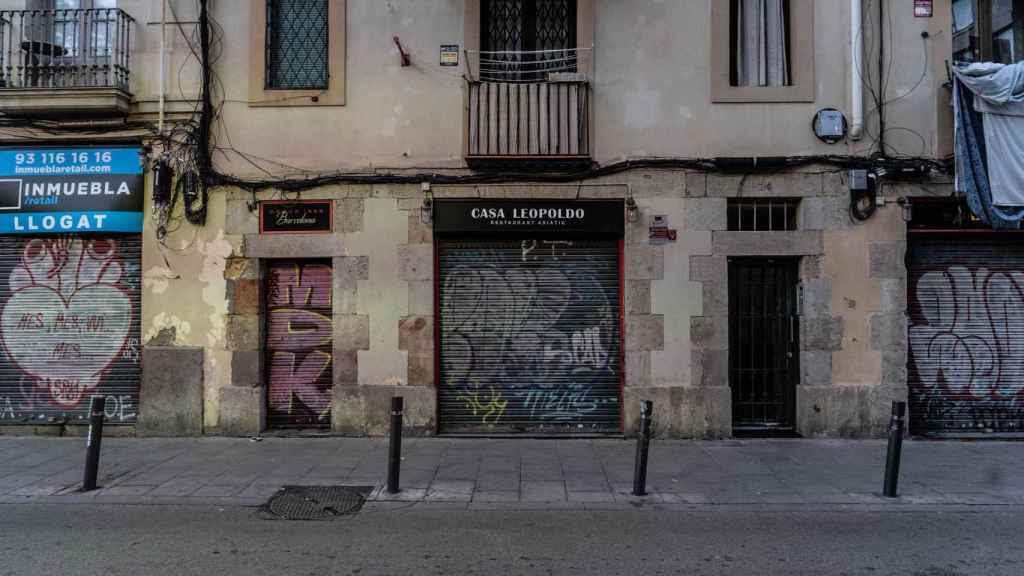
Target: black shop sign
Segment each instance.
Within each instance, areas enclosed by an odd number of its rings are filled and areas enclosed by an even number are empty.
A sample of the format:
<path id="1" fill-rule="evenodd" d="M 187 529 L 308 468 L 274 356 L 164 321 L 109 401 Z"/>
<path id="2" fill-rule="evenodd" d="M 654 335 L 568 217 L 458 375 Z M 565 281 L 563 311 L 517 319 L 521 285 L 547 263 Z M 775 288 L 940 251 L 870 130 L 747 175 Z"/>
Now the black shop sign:
<path id="1" fill-rule="evenodd" d="M 595 234 L 620 237 L 624 234 L 624 201 L 572 200 L 437 200 L 434 204 L 434 231 L 439 234 L 550 233 Z"/>
<path id="2" fill-rule="evenodd" d="M 329 233 L 333 231 L 333 219 L 334 209 L 332 200 L 298 200 L 296 201 L 266 201 L 260 202 L 260 232 L 264 234 L 304 234 Z"/>

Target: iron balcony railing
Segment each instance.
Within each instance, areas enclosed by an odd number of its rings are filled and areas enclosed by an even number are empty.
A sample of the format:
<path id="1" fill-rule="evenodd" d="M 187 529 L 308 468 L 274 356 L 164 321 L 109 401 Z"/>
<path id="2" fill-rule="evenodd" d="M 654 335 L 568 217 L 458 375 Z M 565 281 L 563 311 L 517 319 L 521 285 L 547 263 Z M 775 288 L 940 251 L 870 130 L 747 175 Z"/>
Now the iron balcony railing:
<path id="1" fill-rule="evenodd" d="M 588 76 L 592 49 L 569 49 L 563 50 L 482 52 L 467 50 L 467 157 L 475 159 L 489 158 L 500 159 L 518 158 L 541 159 L 585 159 L 591 155 L 591 102 Z"/>
<path id="2" fill-rule="evenodd" d="M 32 88 L 53 89 L 76 88 L 116 88 L 128 93 L 130 76 L 131 38 L 134 19 L 121 9 L 88 9 L 0 11 L 0 90 Z"/>

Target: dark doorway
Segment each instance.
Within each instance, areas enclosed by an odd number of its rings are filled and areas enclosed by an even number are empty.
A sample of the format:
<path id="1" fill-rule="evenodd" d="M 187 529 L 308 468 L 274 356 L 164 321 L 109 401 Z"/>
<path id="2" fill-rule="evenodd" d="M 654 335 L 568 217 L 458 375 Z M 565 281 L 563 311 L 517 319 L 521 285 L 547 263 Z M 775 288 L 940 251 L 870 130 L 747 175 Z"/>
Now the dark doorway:
<path id="1" fill-rule="evenodd" d="M 796 259 L 772 258 L 730 258 L 729 263 L 729 358 L 734 432 L 756 434 L 774 433 L 785 435 L 794 432 L 795 386 L 798 377 L 799 337 L 799 324 L 797 300 L 798 263 Z"/>

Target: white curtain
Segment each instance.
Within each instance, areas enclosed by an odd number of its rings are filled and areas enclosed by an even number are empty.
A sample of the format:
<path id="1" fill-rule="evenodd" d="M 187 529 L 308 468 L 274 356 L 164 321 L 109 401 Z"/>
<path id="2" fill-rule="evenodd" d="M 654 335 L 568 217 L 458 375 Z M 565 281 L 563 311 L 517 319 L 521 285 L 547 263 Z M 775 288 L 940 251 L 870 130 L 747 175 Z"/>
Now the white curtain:
<path id="1" fill-rule="evenodd" d="M 736 56 L 737 82 L 738 86 L 783 86 L 790 85 L 790 73 L 787 60 L 786 15 L 786 0 L 738 0 L 737 29 L 735 36 L 736 43 L 735 52 Z"/>

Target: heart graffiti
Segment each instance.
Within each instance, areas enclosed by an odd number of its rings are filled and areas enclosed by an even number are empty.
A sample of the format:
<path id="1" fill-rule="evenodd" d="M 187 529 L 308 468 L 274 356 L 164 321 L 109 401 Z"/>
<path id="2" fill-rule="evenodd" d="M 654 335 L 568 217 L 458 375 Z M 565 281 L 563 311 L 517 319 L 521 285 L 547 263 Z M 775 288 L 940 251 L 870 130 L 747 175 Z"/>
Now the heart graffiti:
<path id="1" fill-rule="evenodd" d="M 30 240 L 22 254 L 22 263 L 12 272 L 8 282 L 13 292 L 0 313 L 0 339 L 9 358 L 60 406 L 73 407 L 98 385 L 104 373 L 118 357 L 127 341 L 133 313 L 131 299 L 117 284 L 122 274 L 122 268 L 115 258 L 116 246 L 112 241 L 62 238 L 54 240 Z"/>

